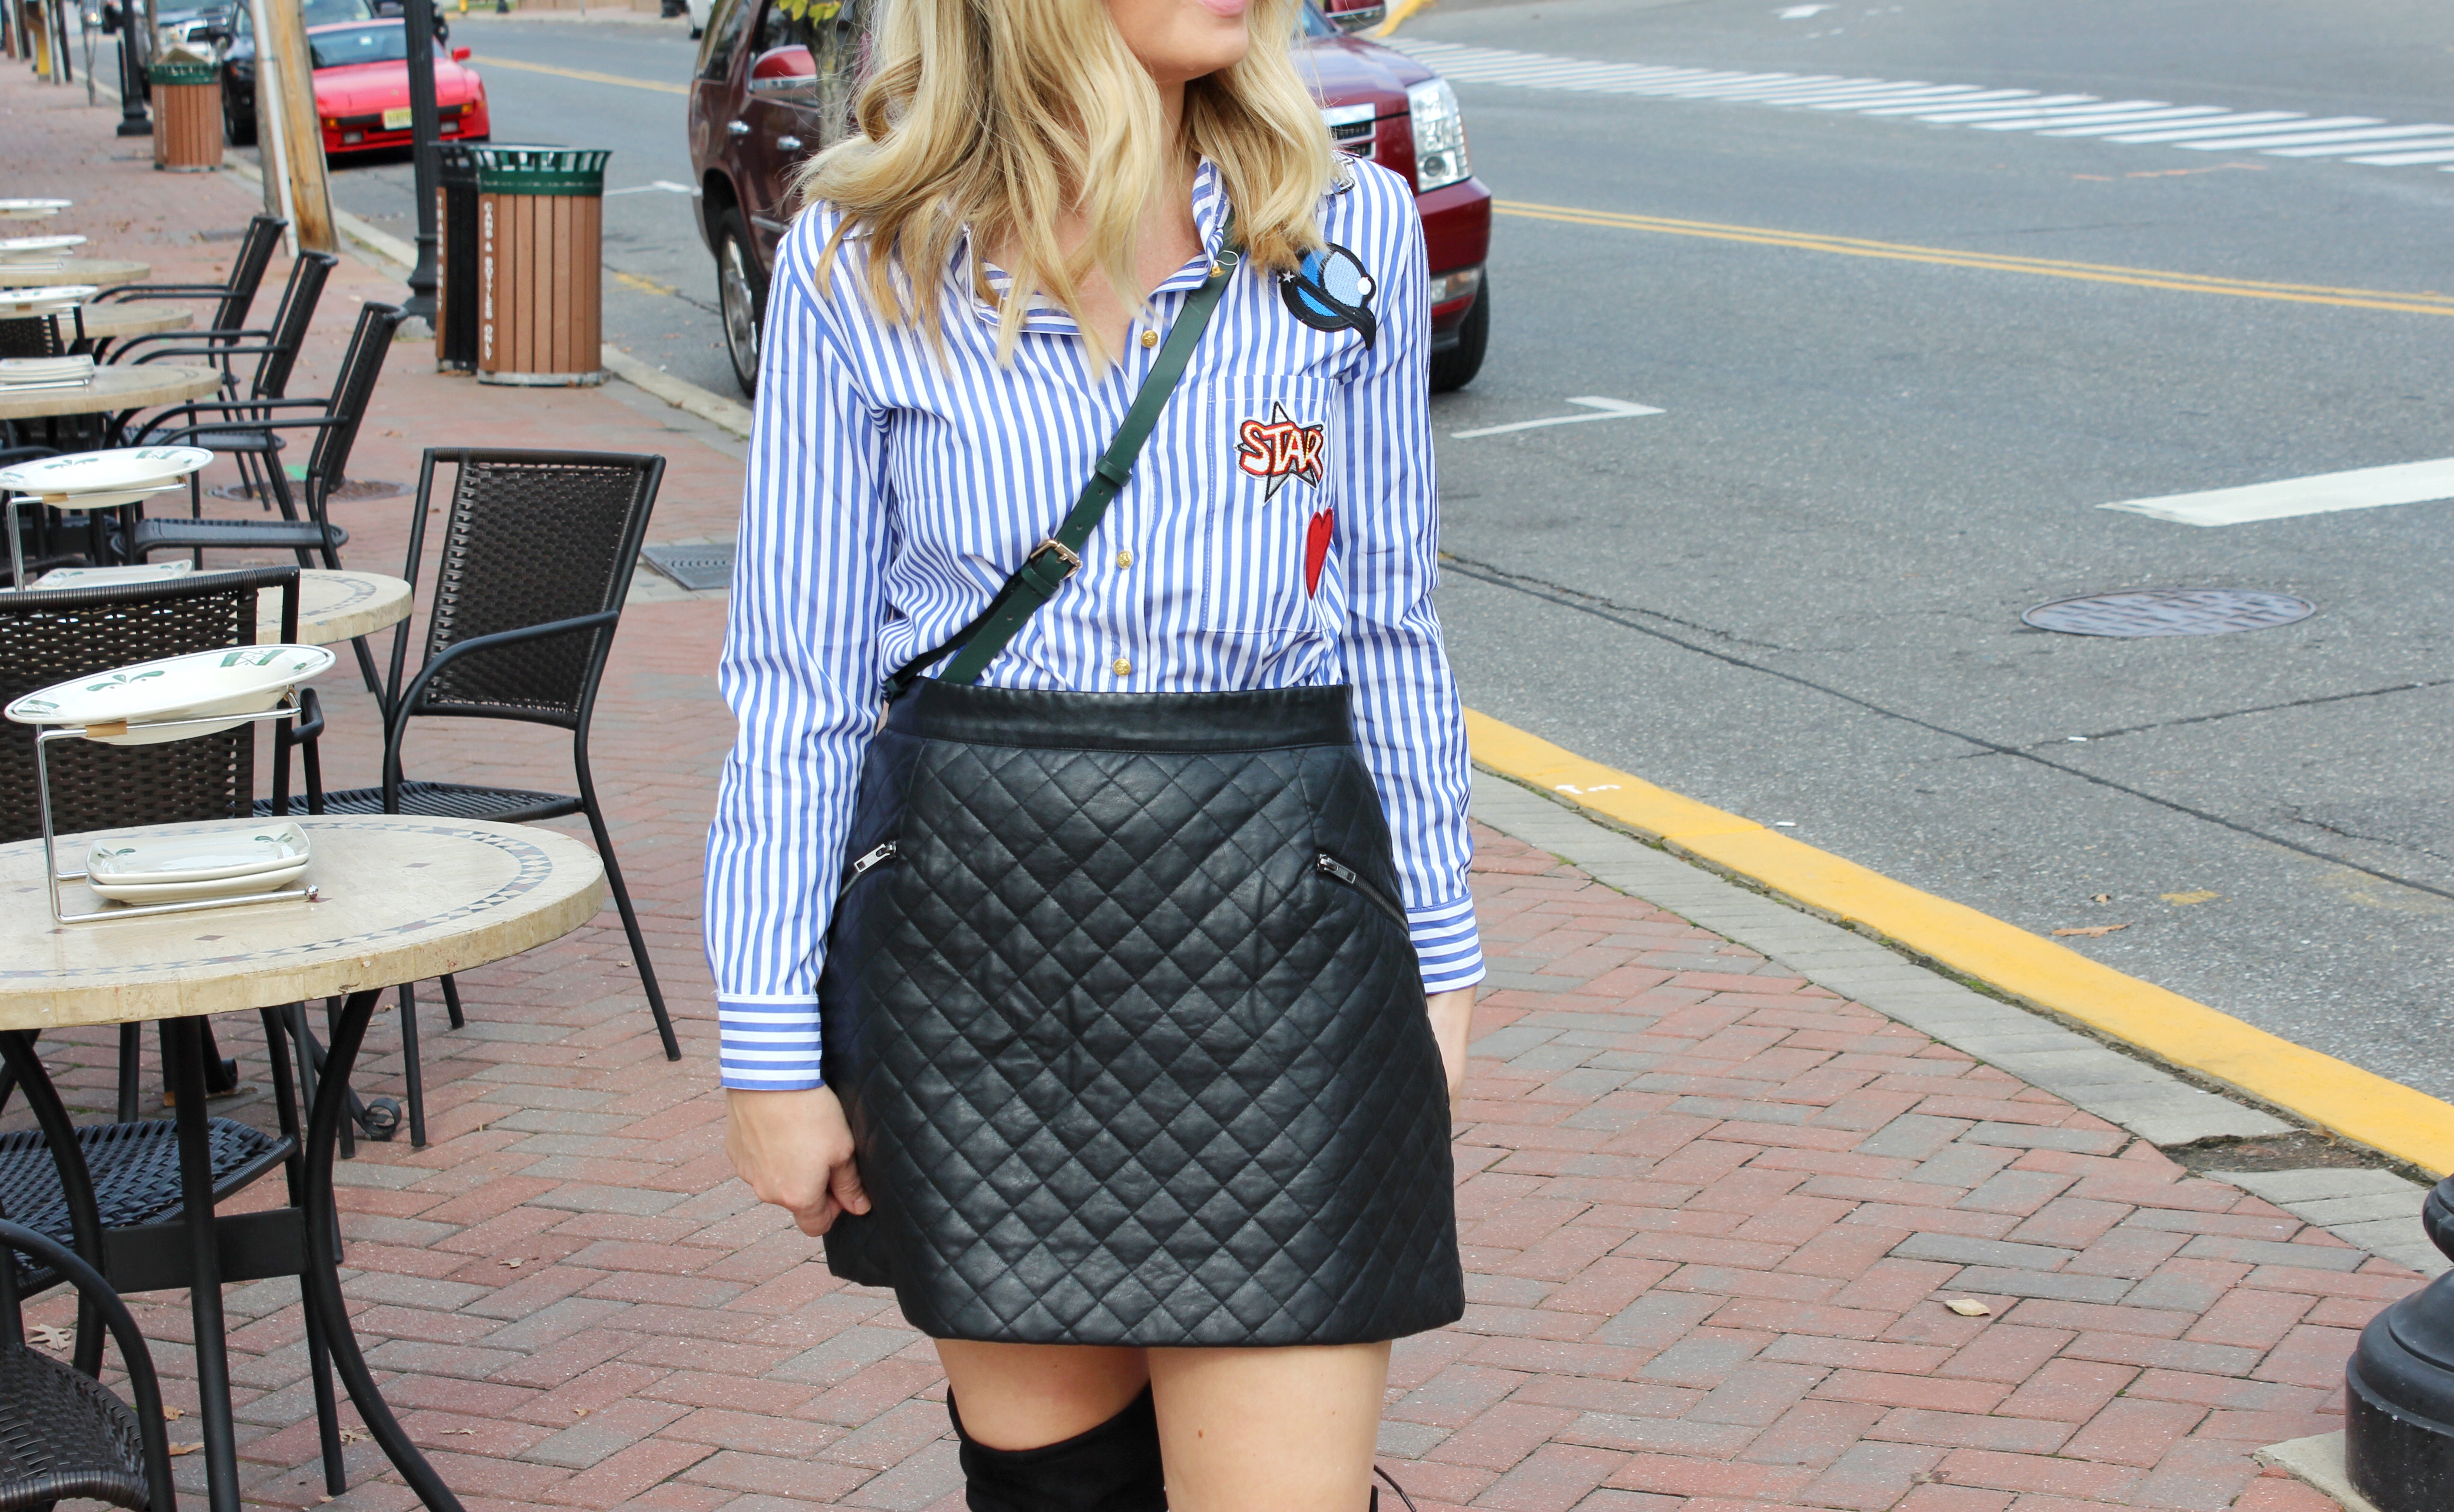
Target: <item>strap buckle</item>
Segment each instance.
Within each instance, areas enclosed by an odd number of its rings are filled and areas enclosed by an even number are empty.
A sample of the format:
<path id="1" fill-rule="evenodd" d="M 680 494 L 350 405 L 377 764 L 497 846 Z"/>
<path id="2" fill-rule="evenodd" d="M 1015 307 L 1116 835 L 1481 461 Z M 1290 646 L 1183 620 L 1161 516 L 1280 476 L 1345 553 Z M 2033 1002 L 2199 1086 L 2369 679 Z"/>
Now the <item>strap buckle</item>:
<path id="1" fill-rule="evenodd" d="M 1081 569 L 1084 564 L 1082 558 L 1065 545 L 1052 537 L 1044 540 L 1034 549 L 1027 561 L 1035 560 L 1043 552 L 1055 552 L 1066 565 L 1066 578 Z"/>

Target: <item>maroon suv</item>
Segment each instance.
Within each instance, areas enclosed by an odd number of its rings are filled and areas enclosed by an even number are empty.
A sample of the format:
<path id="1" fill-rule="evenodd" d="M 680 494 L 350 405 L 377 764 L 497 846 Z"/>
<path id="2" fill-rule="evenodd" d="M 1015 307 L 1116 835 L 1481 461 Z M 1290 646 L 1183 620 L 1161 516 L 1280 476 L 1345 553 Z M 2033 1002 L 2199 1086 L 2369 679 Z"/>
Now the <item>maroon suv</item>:
<path id="1" fill-rule="evenodd" d="M 754 392 L 769 271 L 791 215 L 785 181 L 794 163 L 851 130 L 851 105 L 875 0 L 716 0 L 705 29 L 692 92 L 689 127 L 703 237 L 716 260 L 719 297 L 729 352 L 743 391 Z M 1460 111 L 1449 86 L 1418 61 L 1339 30 L 1378 16 L 1377 4 L 1339 7 L 1337 25 L 1308 2 L 1297 42 L 1298 58 L 1338 147 L 1412 178 L 1426 232 L 1431 278 L 1431 387 L 1438 392 L 1460 388 L 1477 374 L 1488 341 L 1489 299 L 1485 267 L 1492 196 L 1471 174 Z"/>

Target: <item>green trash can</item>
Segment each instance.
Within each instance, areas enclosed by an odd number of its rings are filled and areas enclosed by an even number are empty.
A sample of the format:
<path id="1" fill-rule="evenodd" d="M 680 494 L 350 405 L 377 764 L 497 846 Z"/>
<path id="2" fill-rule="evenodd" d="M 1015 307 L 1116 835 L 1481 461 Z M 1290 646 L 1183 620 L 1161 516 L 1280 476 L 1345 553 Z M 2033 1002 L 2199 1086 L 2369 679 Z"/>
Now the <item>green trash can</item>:
<path id="1" fill-rule="evenodd" d="M 476 375 L 480 383 L 535 386 L 601 385 L 607 376 L 601 366 L 601 206 L 607 149 L 481 144 L 470 147 L 476 160 L 478 232 L 478 331 Z"/>
<path id="2" fill-rule="evenodd" d="M 210 171 L 222 167 L 224 140 L 219 66 L 202 59 L 168 59 L 151 63 L 147 71 L 156 114 L 154 165 L 158 169 L 170 171 Z"/>

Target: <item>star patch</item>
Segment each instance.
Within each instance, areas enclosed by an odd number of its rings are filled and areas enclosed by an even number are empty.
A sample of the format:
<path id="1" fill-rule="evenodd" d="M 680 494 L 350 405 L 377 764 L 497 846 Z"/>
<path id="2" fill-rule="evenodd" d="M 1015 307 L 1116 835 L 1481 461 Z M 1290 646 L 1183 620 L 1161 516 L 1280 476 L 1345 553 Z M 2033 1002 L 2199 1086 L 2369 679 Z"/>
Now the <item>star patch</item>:
<path id="1" fill-rule="evenodd" d="M 1377 318 L 1368 307 L 1377 290 L 1377 282 L 1350 250 L 1334 244 L 1305 254 L 1296 272 L 1281 275 L 1281 296 L 1290 312 L 1305 325 L 1323 331 L 1355 330 L 1369 348 L 1377 337 Z"/>
<path id="2" fill-rule="evenodd" d="M 1274 499 L 1289 478 L 1300 479 L 1318 488 L 1322 483 L 1326 425 L 1305 425 L 1287 415 L 1282 404 L 1274 401 L 1272 420 L 1245 419 L 1238 428 L 1237 464 L 1246 474 L 1266 480 L 1265 498 Z"/>

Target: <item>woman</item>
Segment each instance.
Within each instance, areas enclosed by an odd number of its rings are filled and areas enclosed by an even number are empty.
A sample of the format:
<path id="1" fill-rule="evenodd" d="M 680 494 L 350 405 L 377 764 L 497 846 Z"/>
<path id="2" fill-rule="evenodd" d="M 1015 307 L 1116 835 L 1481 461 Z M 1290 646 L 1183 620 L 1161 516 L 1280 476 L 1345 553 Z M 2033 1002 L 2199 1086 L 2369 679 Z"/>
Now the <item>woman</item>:
<path id="1" fill-rule="evenodd" d="M 1467 887 L 1466 744 L 1431 601 L 1436 561 L 1423 246 L 1408 185 L 1378 167 L 1337 159 L 1289 56 L 1296 0 L 892 0 L 857 110 L 862 133 L 814 162 L 774 280 L 723 684 L 741 724 L 711 835 L 706 929 L 722 1021 L 729 1154 L 760 1200 L 786 1207 L 846 1280 L 894 1286 L 907 1317 L 937 1340 L 974 1508 L 1320 1512 L 1364 1509 L 1391 1339 L 1452 1322 L 1463 1309 L 1445 1139 L 1480 961 Z"/>

